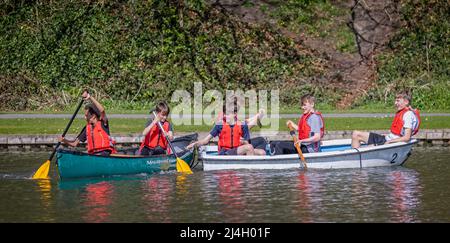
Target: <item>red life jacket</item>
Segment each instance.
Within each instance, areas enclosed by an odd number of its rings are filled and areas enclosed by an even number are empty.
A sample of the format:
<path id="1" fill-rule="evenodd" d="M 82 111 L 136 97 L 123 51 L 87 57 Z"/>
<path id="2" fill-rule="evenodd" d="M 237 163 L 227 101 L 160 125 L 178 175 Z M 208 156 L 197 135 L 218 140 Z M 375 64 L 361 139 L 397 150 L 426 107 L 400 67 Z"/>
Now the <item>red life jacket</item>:
<path id="1" fill-rule="evenodd" d="M 107 132 L 103 129 L 102 125 L 102 121 L 97 121 L 97 122 L 92 129 L 92 125 L 88 123 L 86 127 L 87 145 L 88 153 L 91 154 L 107 150 L 110 150 L 113 154 L 116 150 L 114 149 L 112 140 Z"/>
<path id="2" fill-rule="evenodd" d="M 224 118 L 222 125 L 222 129 L 220 134 L 219 135 L 218 147 L 219 151 L 222 149 L 230 149 L 238 147 L 241 145 L 241 140 L 240 140 L 243 135 L 242 126 L 241 122 L 237 120 L 233 128 L 227 123 L 225 119 Z"/>
<path id="3" fill-rule="evenodd" d="M 412 135 L 416 135 L 419 130 L 420 123 L 421 123 L 419 111 L 417 109 L 413 109 L 410 107 L 405 107 L 405 108 L 397 112 L 395 116 L 390 130 L 391 132 L 392 133 L 398 136 L 403 136 L 402 131 L 404 124 L 403 117 L 406 112 L 411 111 L 413 112 L 417 119 L 418 123 L 416 128 L 413 128 Z"/>
<path id="4" fill-rule="evenodd" d="M 305 139 L 311 137 L 311 128 L 308 124 L 307 121 L 309 117 L 313 114 L 315 114 L 319 116 L 321 120 L 322 124 L 322 126 L 320 130 L 320 137 L 323 138 L 325 129 L 325 126 L 322 115 L 320 112 L 311 112 L 307 114 L 303 114 L 301 118 L 299 119 L 298 124 L 298 137 L 301 141 L 301 139 Z"/>
<path id="5" fill-rule="evenodd" d="M 152 149 L 157 147 L 158 146 L 159 146 L 167 151 L 168 143 L 164 135 L 157 124 L 155 124 L 150 130 L 145 137 L 141 145 L 141 149 L 145 146 Z M 162 124 L 163 129 L 167 132 L 169 132 L 170 126 L 169 122 L 165 120 Z"/>

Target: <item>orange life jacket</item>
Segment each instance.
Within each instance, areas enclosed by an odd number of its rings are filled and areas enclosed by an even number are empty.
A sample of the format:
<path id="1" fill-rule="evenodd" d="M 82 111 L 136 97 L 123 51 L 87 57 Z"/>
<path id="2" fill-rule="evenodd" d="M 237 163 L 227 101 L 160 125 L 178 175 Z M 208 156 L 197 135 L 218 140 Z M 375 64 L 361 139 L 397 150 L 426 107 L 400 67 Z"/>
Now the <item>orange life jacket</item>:
<path id="1" fill-rule="evenodd" d="M 142 149 L 144 145 L 145 146 L 152 149 L 157 147 L 158 146 L 159 146 L 167 151 L 168 143 L 164 135 L 157 124 L 155 124 L 150 130 L 145 137 L 141 145 Z M 170 126 L 169 122 L 165 120 L 162 124 L 163 129 L 167 132 L 169 132 Z"/>
<path id="2" fill-rule="evenodd" d="M 242 126 L 241 122 L 237 120 L 233 128 L 227 123 L 225 119 L 224 118 L 222 125 L 222 129 L 220 134 L 219 135 L 218 147 L 219 151 L 222 149 L 230 149 L 238 147 L 241 145 L 241 140 L 240 140 L 243 135 Z"/>
<path id="3" fill-rule="evenodd" d="M 103 129 L 102 125 L 102 121 L 97 121 L 94 126 L 93 128 L 92 125 L 88 123 L 86 127 L 87 145 L 88 153 L 91 154 L 107 150 L 110 150 L 114 154 L 115 150 L 113 146 L 113 142 L 108 133 Z"/>
<path id="4" fill-rule="evenodd" d="M 405 107 L 405 108 L 397 112 L 392 123 L 390 131 L 394 134 L 398 136 L 403 136 L 402 131 L 404 124 L 403 117 L 406 112 L 411 111 L 413 112 L 417 119 L 418 123 L 416 128 L 413 128 L 412 135 L 416 135 L 419 130 L 420 123 L 421 123 L 419 111 L 417 109 L 413 109 L 410 107 Z"/>
<path id="5" fill-rule="evenodd" d="M 307 114 L 303 114 L 301 118 L 299 119 L 298 124 L 298 133 L 299 131 L 298 137 L 301 141 L 301 139 L 305 139 L 311 137 L 311 127 L 309 126 L 307 121 L 309 117 L 313 114 L 315 114 L 319 116 L 321 120 L 322 124 L 322 126 L 320 130 L 320 136 L 321 138 L 324 136 L 325 126 L 322 115 L 320 112 L 311 112 Z"/>

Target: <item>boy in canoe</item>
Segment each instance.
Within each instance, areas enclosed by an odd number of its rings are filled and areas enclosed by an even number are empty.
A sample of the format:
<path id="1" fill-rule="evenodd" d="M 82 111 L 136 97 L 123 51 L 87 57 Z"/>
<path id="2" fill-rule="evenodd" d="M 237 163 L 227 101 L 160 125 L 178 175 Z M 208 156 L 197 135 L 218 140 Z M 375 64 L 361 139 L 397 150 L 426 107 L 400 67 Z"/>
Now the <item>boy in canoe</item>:
<path id="1" fill-rule="evenodd" d="M 187 150 L 195 146 L 200 146 L 208 144 L 211 139 L 219 135 L 218 146 L 218 151 L 219 155 L 254 155 L 265 154 L 265 151 L 255 150 L 253 146 L 249 142 L 250 138 L 250 134 L 248 125 L 238 120 L 237 115 L 239 109 L 239 105 L 237 99 L 233 98 L 232 101 L 228 101 L 223 107 L 223 111 L 213 128 L 207 136 L 201 140 L 192 143 L 187 146 Z"/>
<path id="2" fill-rule="evenodd" d="M 298 142 L 303 153 L 309 153 L 320 152 L 320 146 L 321 140 L 324 135 L 325 127 L 323 119 L 322 114 L 314 109 L 315 104 L 315 100 L 314 96 L 308 94 L 301 97 L 301 106 L 303 113 L 299 120 L 297 124 L 290 120 L 287 121 L 287 126 L 291 125 L 298 133 Z M 271 147 L 274 147 L 275 153 L 276 155 L 283 154 L 296 154 L 297 151 L 293 142 L 289 141 L 278 141 L 271 144 Z"/>
<path id="3" fill-rule="evenodd" d="M 88 154 L 107 156 L 111 154 L 116 152 L 113 145 L 113 142 L 110 136 L 109 125 L 108 119 L 107 119 L 104 107 L 93 97 L 85 90 L 82 95 L 83 100 L 92 102 L 85 106 L 85 119 L 87 123 L 75 140 L 72 141 L 68 140 L 64 137 L 60 137 L 59 140 L 62 143 L 70 146 L 75 147 L 81 142 L 87 142 L 87 150 Z"/>
<path id="4" fill-rule="evenodd" d="M 143 140 L 139 149 L 139 155 L 155 155 L 166 154 L 167 150 L 169 155 L 168 147 L 168 143 L 164 134 L 160 129 L 158 125 L 159 121 L 171 141 L 173 138 L 173 129 L 171 124 L 166 120 L 170 112 L 170 108 L 166 102 L 162 101 L 156 105 L 155 109 L 150 112 L 150 118 L 146 125 L 146 126 L 142 133 L 145 136 Z M 154 116 L 153 111 L 156 113 L 156 117 Z"/>
<path id="5" fill-rule="evenodd" d="M 401 92 L 396 95 L 395 102 L 395 106 L 397 111 L 391 126 L 390 133 L 386 135 L 377 134 L 377 133 L 357 131 L 353 131 L 352 136 L 352 148 L 359 148 L 362 142 L 363 142 L 369 145 L 380 145 L 398 142 L 409 142 L 412 136 L 416 134 L 419 130 L 420 122 L 420 115 L 418 110 L 411 107 L 411 95 L 405 92 Z"/>

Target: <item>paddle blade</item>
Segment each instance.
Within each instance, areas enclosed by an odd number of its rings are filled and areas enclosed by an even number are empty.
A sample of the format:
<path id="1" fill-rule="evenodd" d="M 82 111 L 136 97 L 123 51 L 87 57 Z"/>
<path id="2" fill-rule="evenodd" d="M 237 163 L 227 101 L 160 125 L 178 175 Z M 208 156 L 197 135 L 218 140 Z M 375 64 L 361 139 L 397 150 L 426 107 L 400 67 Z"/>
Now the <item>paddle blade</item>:
<path id="1" fill-rule="evenodd" d="M 48 179 L 48 175 L 50 166 L 50 160 L 45 161 L 35 173 L 32 178 L 33 179 Z"/>
<path id="2" fill-rule="evenodd" d="M 187 163 L 183 160 L 179 158 L 177 158 L 177 164 L 176 162 L 177 172 L 188 173 L 186 174 L 191 174 L 193 173 L 191 169 Z"/>

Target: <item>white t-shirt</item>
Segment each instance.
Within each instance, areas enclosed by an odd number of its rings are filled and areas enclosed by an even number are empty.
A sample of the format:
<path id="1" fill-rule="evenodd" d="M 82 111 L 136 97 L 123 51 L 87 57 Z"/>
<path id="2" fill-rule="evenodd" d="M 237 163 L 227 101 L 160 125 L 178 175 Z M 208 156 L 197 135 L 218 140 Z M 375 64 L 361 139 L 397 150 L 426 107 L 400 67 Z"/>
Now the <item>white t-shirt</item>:
<path id="1" fill-rule="evenodd" d="M 418 120 L 413 111 L 407 111 L 403 116 L 403 123 L 404 123 L 401 133 L 402 137 L 405 133 L 405 128 L 408 128 L 413 130 L 413 131 L 417 128 L 418 124 Z M 387 141 L 398 138 L 401 136 L 396 135 L 391 132 L 385 137 Z"/>

